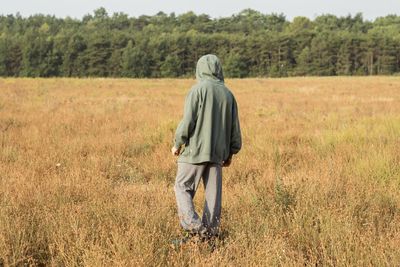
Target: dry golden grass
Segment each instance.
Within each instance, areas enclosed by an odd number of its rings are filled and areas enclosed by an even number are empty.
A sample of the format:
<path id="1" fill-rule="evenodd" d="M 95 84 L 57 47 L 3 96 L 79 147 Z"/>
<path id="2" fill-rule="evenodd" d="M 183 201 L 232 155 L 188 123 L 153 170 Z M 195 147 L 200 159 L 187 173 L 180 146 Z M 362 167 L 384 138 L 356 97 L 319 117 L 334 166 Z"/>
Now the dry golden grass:
<path id="1" fill-rule="evenodd" d="M 67 266 L 162 266 L 166 265 L 235 266 L 267 265 L 272 266 L 399 266 L 400 259 L 400 79 L 393 77 L 368 78 L 313 78 L 228 80 L 227 84 L 236 95 L 239 107 L 244 145 L 230 168 L 224 169 L 222 234 L 215 251 L 211 252 L 206 244 L 189 244 L 175 251 L 168 242 L 179 234 L 173 186 L 176 168 L 175 160 L 170 153 L 174 131 L 182 113 L 184 97 L 194 80 L 62 79 L 0 79 L 0 266 L 40 265 Z M 201 188 L 195 202 L 200 210 L 203 195 Z"/>

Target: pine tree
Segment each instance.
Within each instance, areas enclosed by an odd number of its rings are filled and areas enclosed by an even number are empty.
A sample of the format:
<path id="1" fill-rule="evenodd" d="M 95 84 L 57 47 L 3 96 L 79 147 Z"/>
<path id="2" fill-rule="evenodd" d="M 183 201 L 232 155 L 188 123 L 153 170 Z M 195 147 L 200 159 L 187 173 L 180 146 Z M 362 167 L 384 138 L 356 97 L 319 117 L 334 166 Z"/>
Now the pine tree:
<path id="1" fill-rule="evenodd" d="M 248 72 L 247 65 L 243 57 L 242 57 L 237 53 L 233 52 L 229 54 L 229 55 L 224 63 L 224 74 L 228 77 L 237 78 L 241 78 L 246 76 Z"/>
<path id="2" fill-rule="evenodd" d="M 84 39 L 81 35 L 77 34 L 72 36 L 69 40 L 65 51 L 63 57 L 63 63 L 61 68 L 64 76 L 71 77 L 77 77 L 86 75 L 87 63 L 85 59 L 85 51 L 87 47 L 86 43 Z"/>
<path id="3" fill-rule="evenodd" d="M 138 47 L 133 45 L 132 41 L 129 41 L 127 46 L 123 51 L 122 74 L 125 77 L 131 77 L 140 78 L 147 77 L 151 74 L 150 71 L 150 64 L 148 56 Z"/>
<path id="4" fill-rule="evenodd" d="M 88 40 L 88 46 L 85 52 L 88 65 L 87 74 L 90 76 L 108 76 L 110 72 L 108 65 L 109 60 L 111 55 L 111 43 L 106 33 L 98 33 Z"/>
<path id="5" fill-rule="evenodd" d="M 175 77 L 180 76 L 181 64 L 179 57 L 175 55 L 168 55 L 165 60 L 161 65 L 161 73 L 162 77 Z"/>
<path id="6" fill-rule="evenodd" d="M 5 38 L 0 38 L 0 76 L 8 76 L 7 73 L 7 68 L 6 64 L 7 56 L 7 44 Z"/>
<path id="7" fill-rule="evenodd" d="M 304 76 L 310 73 L 312 73 L 312 65 L 311 67 L 312 59 L 310 49 L 308 46 L 302 50 L 297 59 L 297 61 L 296 74 L 299 75 Z"/>

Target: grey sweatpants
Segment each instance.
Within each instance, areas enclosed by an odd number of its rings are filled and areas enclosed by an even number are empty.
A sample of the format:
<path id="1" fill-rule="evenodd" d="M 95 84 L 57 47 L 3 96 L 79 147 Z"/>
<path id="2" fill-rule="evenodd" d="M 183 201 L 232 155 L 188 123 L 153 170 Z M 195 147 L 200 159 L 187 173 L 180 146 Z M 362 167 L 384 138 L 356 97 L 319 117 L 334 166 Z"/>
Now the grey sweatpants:
<path id="1" fill-rule="evenodd" d="M 174 187 L 177 201 L 178 211 L 181 226 L 186 230 L 197 232 L 202 232 L 206 230 L 211 234 L 216 234 L 220 223 L 222 186 L 222 168 L 220 164 L 208 163 L 196 164 L 182 163 L 178 163 L 178 167 L 175 185 Z M 202 177 L 205 190 L 205 202 L 203 212 L 202 221 L 194 209 L 193 200 L 200 181 Z"/>

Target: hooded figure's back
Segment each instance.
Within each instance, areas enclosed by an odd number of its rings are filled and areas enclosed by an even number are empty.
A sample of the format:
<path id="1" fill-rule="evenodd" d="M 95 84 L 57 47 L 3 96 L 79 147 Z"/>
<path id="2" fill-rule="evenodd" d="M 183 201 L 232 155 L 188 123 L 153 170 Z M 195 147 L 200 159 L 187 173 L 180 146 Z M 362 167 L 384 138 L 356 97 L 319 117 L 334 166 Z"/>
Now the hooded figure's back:
<path id="1" fill-rule="evenodd" d="M 198 60 L 196 71 L 197 84 L 193 86 L 186 98 L 184 110 L 184 116 L 177 129 L 175 137 L 175 147 L 186 145 L 178 161 L 195 164 L 197 163 L 208 162 L 220 163 L 228 158 L 230 155 L 235 154 L 241 149 L 241 137 L 236 100 L 231 92 L 224 84 L 224 78 L 221 64 L 218 58 L 214 55 L 205 55 Z"/>

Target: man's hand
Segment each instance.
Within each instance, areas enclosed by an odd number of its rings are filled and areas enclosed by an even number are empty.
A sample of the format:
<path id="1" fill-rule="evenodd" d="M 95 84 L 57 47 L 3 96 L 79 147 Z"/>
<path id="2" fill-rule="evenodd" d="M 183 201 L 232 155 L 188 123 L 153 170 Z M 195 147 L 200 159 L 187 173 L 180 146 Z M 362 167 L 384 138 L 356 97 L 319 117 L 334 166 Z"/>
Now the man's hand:
<path id="1" fill-rule="evenodd" d="M 227 158 L 229 159 L 226 159 L 226 160 L 222 162 L 222 167 L 229 167 L 232 161 L 232 155 Z"/>
<path id="2" fill-rule="evenodd" d="M 180 147 L 178 148 L 177 149 L 174 145 L 171 149 L 172 155 L 177 156 L 179 156 L 180 152 Z"/>

